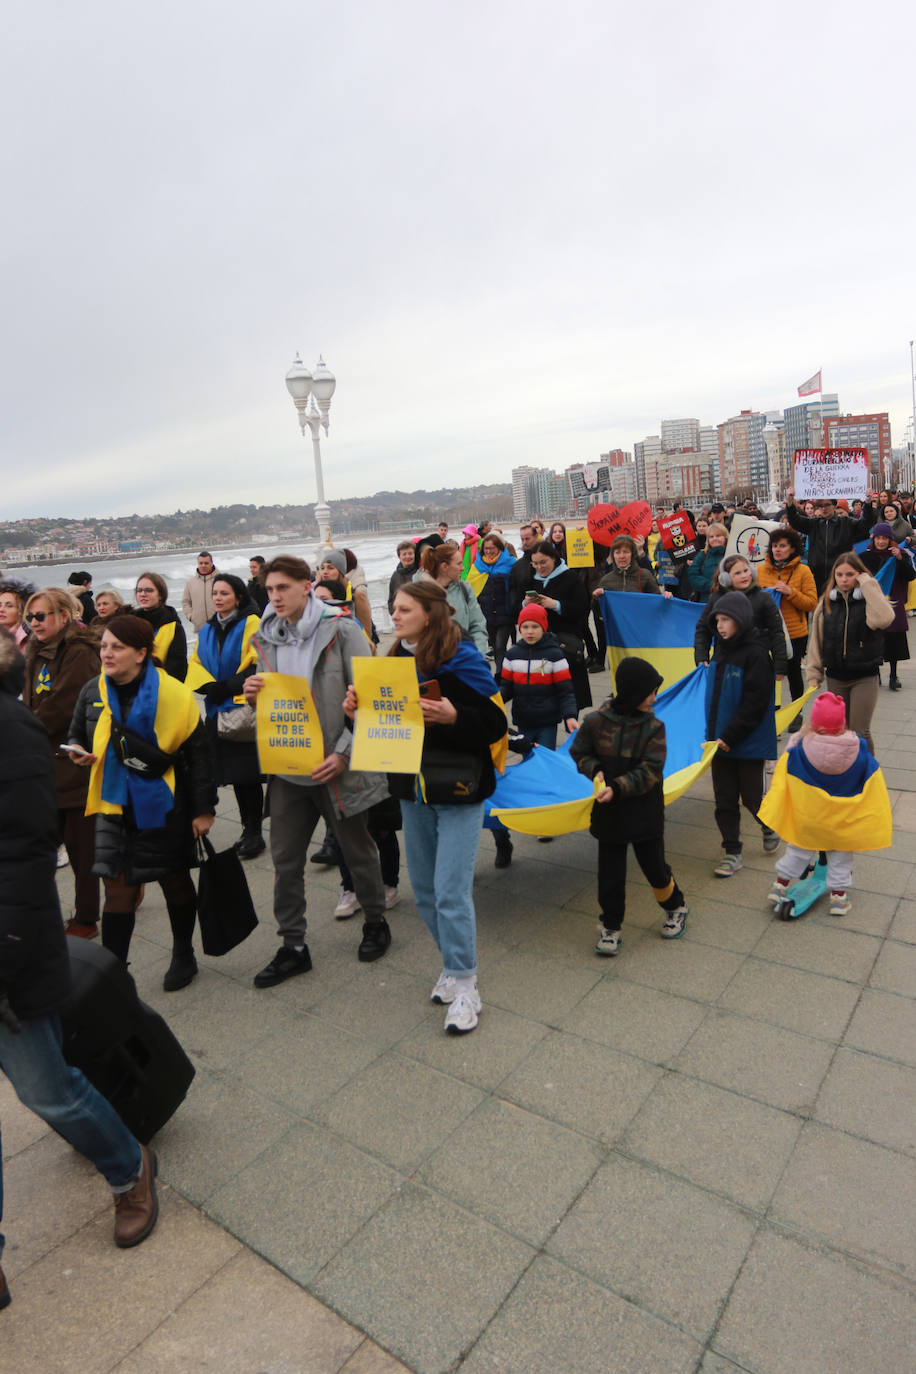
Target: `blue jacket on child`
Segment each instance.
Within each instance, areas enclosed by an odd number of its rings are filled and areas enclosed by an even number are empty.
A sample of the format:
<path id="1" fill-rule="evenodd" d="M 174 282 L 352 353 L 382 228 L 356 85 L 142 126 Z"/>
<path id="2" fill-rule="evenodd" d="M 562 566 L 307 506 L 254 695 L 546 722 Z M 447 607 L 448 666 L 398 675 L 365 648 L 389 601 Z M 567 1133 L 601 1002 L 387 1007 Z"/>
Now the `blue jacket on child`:
<path id="1" fill-rule="evenodd" d="M 765 645 L 756 638 L 753 628 L 753 613 L 748 598 L 742 593 L 727 593 L 716 606 L 716 614 L 727 614 L 738 626 L 738 634 L 728 639 L 716 638 L 713 658 L 706 672 L 705 708 L 708 740 L 721 739 L 728 747 L 727 758 L 766 759 L 776 758 L 777 744 L 774 714 L 775 698 L 775 676 L 772 661 Z"/>

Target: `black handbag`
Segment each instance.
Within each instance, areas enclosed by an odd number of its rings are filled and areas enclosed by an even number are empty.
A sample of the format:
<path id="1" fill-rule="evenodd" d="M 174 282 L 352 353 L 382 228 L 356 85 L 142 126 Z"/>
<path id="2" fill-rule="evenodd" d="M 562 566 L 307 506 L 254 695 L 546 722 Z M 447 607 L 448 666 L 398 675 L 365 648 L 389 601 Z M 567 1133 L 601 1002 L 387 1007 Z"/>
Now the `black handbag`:
<path id="1" fill-rule="evenodd" d="M 200 863 L 198 883 L 198 916 L 204 953 L 213 956 L 224 955 L 244 941 L 258 925 L 258 919 L 254 908 L 242 862 L 234 848 L 217 854 L 208 838 L 202 836 L 197 840 Z"/>
<path id="2" fill-rule="evenodd" d="M 485 766 L 481 755 L 465 751 L 450 751 L 433 747 L 424 749 L 421 767 L 424 800 L 429 804 L 450 805 L 470 804 L 479 802 L 485 799 L 484 784 Z"/>

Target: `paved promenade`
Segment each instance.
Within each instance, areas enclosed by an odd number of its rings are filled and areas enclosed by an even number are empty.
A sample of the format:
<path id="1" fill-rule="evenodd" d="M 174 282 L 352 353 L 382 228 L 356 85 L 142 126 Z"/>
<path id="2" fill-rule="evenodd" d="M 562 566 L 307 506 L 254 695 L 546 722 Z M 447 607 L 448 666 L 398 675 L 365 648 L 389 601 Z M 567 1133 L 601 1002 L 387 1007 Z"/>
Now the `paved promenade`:
<path id="1" fill-rule="evenodd" d="M 115 1251 L 105 1184 L 0 1085 L 6 1184 L 6 1268 L 15 1301 L 0 1317 L 1 1374 L 186 1374 L 388 1374 L 403 1367 L 425 1374 L 459 1368 L 467 1374 L 885 1374 L 914 1367 L 916 1258 L 916 666 L 903 665 L 901 694 L 881 693 L 875 737 L 896 813 L 894 848 L 856 861 L 852 914 L 830 919 L 823 904 L 796 923 L 775 922 L 765 901 L 773 864 L 753 834 L 741 873 L 724 882 L 711 875 L 719 849 L 708 779 L 668 810 L 668 855 L 693 909 L 682 941 L 661 941 L 659 912 L 634 864 L 620 957 L 594 957 L 596 845 L 585 833 L 543 844 L 517 836 L 512 868 L 496 872 L 492 838 L 484 835 L 476 871 L 483 1015 L 474 1035 L 448 1038 L 427 995 L 438 971 L 435 951 L 412 902 L 405 869 L 390 955 L 372 966 L 356 962 L 361 920 L 333 921 L 337 875 L 309 866 L 311 972 L 271 991 L 254 991 L 250 978 L 275 951 L 267 856 L 247 866 L 263 924 L 247 943 L 222 960 L 206 960 L 189 990 L 163 995 L 169 929 L 158 889 L 147 890 L 131 965 L 142 996 L 166 1014 L 199 1071 L 185 1104 L 158 1137 L 163 1214 L 154 1236 L 134 1252 Z M 238 823 L 219 819 L 218 848 L 237 837 Z"/>

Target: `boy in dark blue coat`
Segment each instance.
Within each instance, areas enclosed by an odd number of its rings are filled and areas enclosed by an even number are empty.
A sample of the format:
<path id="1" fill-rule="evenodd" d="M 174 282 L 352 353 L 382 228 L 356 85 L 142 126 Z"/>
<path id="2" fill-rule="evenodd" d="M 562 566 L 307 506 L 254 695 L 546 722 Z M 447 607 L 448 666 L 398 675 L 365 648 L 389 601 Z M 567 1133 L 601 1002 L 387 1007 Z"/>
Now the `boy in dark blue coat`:
<path id="1" fill-rule="evenodd" d="M 755 820 L 763 798 L 765 761 L 776 756 L 777 746 L 774 713 L 775 671 L 767 648 L 753 631 L 753 613 L 747 597 L 743 592 L 728 592 L 717 601 L 714 611 L 716 637 L 713 658 L 707 672 L 705 707 L 708 739 L 719 744 L 711 765 L 715 802 L 715 815 L 725 854 L 714 870 L 716 877 L 729 878 L 742 867 L 740 829 L 740 803 L 744 804 Z M 763 849 L 772 851 L 780 841 L 773 831 L 763 827 Z"/>

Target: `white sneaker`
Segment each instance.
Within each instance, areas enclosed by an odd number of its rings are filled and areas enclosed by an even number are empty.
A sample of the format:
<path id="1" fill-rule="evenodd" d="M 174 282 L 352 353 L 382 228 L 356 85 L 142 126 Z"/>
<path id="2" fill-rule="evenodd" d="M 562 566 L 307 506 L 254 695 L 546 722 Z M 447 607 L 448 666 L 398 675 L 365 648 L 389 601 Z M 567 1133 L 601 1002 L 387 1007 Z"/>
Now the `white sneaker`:
<path id="1" fill-rule="evenodd" d="M 787 881 L 783 883 L 778 877 L 775 878 L 767 895 L 767 900 L 775 907 L 785 900 L 791 884 Z"/>
<path id="2" fill-rule="evenodd" d="M 446 1005 L 451 1003 L 455 996 L 455 977 L 446 975 L 442 972 L 430 993 L 430 1000 L 437 1003 Z"/>
<path id="3" fill-rule="evenodd" d="M 619 930 L 610 931 L 599 922 L 598 929 L 598 938 L 595 949 L 595 953 L 606 956 L 617 956 L 621 943 L 621 935 Z"/>
<path id="4" fill-rule="evenodd" d="M 361 908 L 355 892 L 353 891 L 342 890 L 341 895 L 336 906 L 333 914 L 336 919 L 341 920 L 350 918 Z"/>
<path id="5" fill-rule="evenodd" d="M 58 869 L 67 867 L 69 863 L 69 859 L 65 845 L 60 845 L 58 849 L 56 865 Z"/>
<path id="6" fill-rule="evenodd" d="M 687 918 L 689 914 L 689 906 L 685 903 L 676 909 L 667 913 L 661 931 L 661 937 L 668 939 L 678 938 L 683 934 Z"/>
<path id="7" fill-rule="evenodd" d="M 850 912 L 851 908 L 851 904 L 845 891 L 832 891 L 830 901 L 829 914 L 833 916 L 844 916 Z"/>
<path id="8" fill-rule="evenodd" d="M 385 895 L 385 909 L 391 909 L 399 902 L 400 898 L 399 890 L 397 886 L 390 887 L 386 885 L 384 889 Z"/>
<path id="9" fill-rule="evenodd" d="M 454 995 L 453 999 L 446 1015 L 444 1024 L 445 1030 L 451 1033 L 462 1034 L 472 1031 L 478 1025 L 478 1017 L 483 1005 L 478 992 L 475 988 L 472 992 L 461 991 Z"/>

